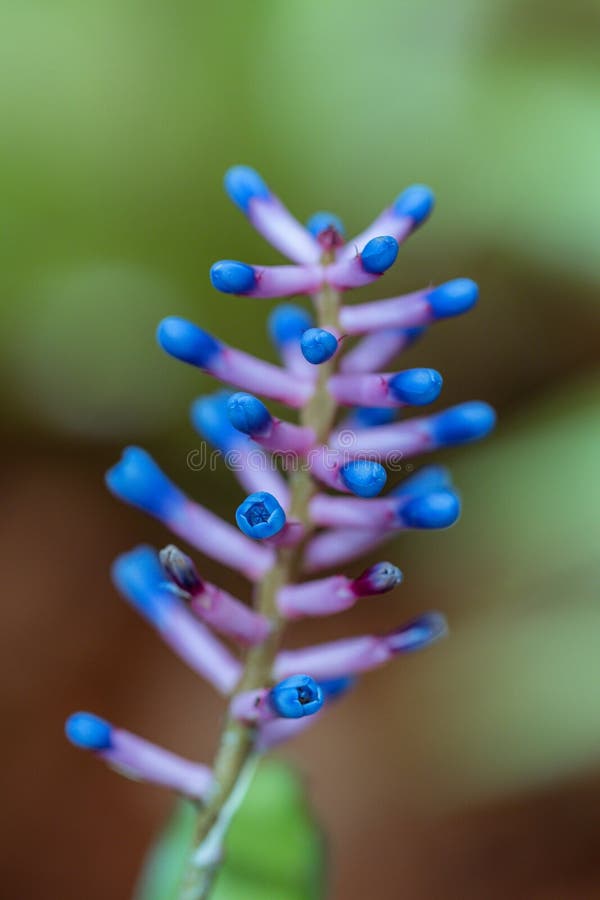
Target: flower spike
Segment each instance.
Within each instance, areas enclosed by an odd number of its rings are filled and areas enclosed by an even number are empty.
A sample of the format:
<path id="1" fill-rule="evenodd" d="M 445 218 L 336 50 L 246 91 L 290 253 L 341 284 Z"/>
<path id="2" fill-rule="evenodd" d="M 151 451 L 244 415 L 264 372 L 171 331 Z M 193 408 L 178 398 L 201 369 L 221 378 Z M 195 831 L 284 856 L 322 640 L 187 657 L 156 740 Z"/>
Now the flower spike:
<path id="1" fill-rule="evenodd" d="M 89 750 L 125 776 L 166 787 L 197 801 L 206 801 L 211 793 L 214 781 L 212 771 L 207 767 L 184 759 L 127 731 L 116 728 L 93 714 L 79 711 L 70 716 L 66 723 L 65 729 L 68 739 L 79 748 Z"/>
<path id="2" fill-rule="evenodd" d="M 178 596 L 165 581 L 165 574 L 157 554 L 152 548 L 141 546 L 117 558 L 112 568 L 113 581 L 121 594 L 147 619 L 176 654 L 191 668 L 211 683 L 219 691 L 226 694 L 233 689 L 241 674 L 240 664 L 206 627 L 196 620 Z"/>
<path id="3" fill-rule="evenodd" d="M 221 380 L 244 390 L 255 391 L 294 407 L 302 406 L 312 394 L 313 389 L 310 383 L 302 383 L 290 373 L 255 357 L 220 343 L 197 326 L 183 318 L 172 316 L 163 320 L 158 327 L 157 340 L 162 349 L 175 358 L 199 368 Z"/>
<path id="4" fill-rule="evenodd" d="M 342 307 L 339 316 L 340 324 L 344 332 L 353 335 L 390 329 L 411 329 L 424 327 L 438 320 L 453 317 L 468 311 L 476 304 L 479 294 L 478 285 L 468 278 L 460 278 L 445 283 L 440 286 L 389 299 Z"/>
<path id="5" fill-rule="evenodd" d="M 215 630 L 245 646 L 253 646 L 265 640 L 272 630 L 271 625 L 267 618 L 254 611 L 222 589 L 200 578 L 193 561 L 173 544 L 160 551 L 160 561 L 166 573 L 196 616 Z"/>
<path id="6" fill-rule="evenodd" d="M 160 552 L 141 546 L 117 558 L 111 571 L 117 589 L 182 660 L 227 698 L 228 708 L 213 771 L 163 750 L 88 713 L 76 713 L 67 724 L 67 737 L 127 775 L 166 785 L 208 808 L 199 822 L 183 876 L 184 891 L 197 896 L 217 878 L 226 831 L 252 779 L 258 756 L 316 723 L 354 685 L 357 675 L 433 643 L 446 633 L 446 620 L 438 613 L 427 613 L 388 633 L 363 635 L 293 650 L 282 649 L 283 627 L 291 620 L 329 615 L 350 609 L 362 599 L 392 592 L 403 580 L 399 568 L 385 560 L 363 569 L 355 560 L 401 530 L 445 528 L 457 521 L 461 503 L 445 468 L 427 465 L 381 497 L 387 478 L 385 464 L 397 469 L 399 459 L 484 438 L 495 425 L 495 412 L 485 403 L 469 402 L 426 416 L 401 420 L 400 407 L 426 405 L 438 399 L 443 377 L 430 367 L 395 370 L 394 358 L 437 321 L 461 314 L 478 302 L 478 287 L 471 279 L 460 278 L 398 297 L 345 306 L 340 292 L 373 283 L 396 262 L 400 242 L 426 220 L 434 204 L 431 190 L 419 184 L 408 188 L 355 240 L 345 244 L 343 223 L 331 213 L 315 213 L 304 228 L 287 210 L 258 173 L 247 166 L 234 166 L 225 176 L 225 190 L 258 231 L 295 264 L 264 267 L 226 258 L 211 266 L 210 281 L 220 292 L 259 299 L 309 293 L 315 316 L 290 302 L 275 307 L 268 328 L 282 365 L 277 366 L 228 345 L 185 318 L 170 315 L 158 325 L 157 342 L 169 354 L 235 389 L 196 399 L 191 412 L 193 426 L 216 451 L 207 457 L 204 445 L 186 456 L 189 469 L 210 468 L 220 454 L 248 494 L 227 522 L 189 498 L 143 449 L 130 447 L 107 475 L 108 488 L 118 497 L 155 517 L 183 541 L 254 583 L 252 608 L 205 578 L 188 555 L 171 543 Z M 299 412 L 277 419 L 269 401 L 277 401 Z M 250 650 L 236 656 L 214 632 Z M 324 571 L 326 576 L 296 581 L 296 576 Z"/>
<path id="7" fill-rule="evenodd" d="M 317 263 L 320 256 L 320 249 L 312 234 L 299 223 L 271 191 L 258 173 L 250 167 L 239 165 L 229 169 L 224 178 L 225 190 L 229 196 L 248 218 L 253 226 L 265 239 L 286 256 L 298 263 Z"/>

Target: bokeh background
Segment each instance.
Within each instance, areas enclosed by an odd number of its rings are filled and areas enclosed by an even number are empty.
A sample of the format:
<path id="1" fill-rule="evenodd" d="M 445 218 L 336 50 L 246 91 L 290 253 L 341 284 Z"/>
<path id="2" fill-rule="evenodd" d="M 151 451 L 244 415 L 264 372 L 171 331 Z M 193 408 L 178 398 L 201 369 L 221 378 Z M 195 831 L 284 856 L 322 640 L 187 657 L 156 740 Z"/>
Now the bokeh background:
<path id="1" fill-rule="evenodd" d="M 189 404 L 210 382 L 160 353 L 152 336 L 158 319 L 172 313 L 185 314 L 229 340 L 271 357 L 263 323 L 272 303 L 221 297 L 209 286 L 208 265 L 222 257 L 274 263 L 278 257 L 255 235 L 222 192 L 222 172 L 236 161 L 254 165 L 303 220 L 320 207 L 338 212 L 354 233 L 411 181 L 430 183 L 439 203 L 431 222 L 406 244 L 392 273 L 367 296 L 386 296 L 465 274 L 481 282 L 481 303 L 470 316 L 441 324 L 409 353 L 408 363 L 435 366 L 445 374 L 444 400 L 487 399 L 500 410 L 494 439 L 447 455 L 465 499 L 462 521 L 450 532 L 406 536 L 386 553 L 404 569 L 406 582 L 394 595 L 332 620 L 298 628 L 297 642 L 387 627 L 425 608 L 440 607 L 449 615 L 453 636 L 441 646 L 372 674 L 331 716 L 288 751 L 305 774 L 316 810 L 331 839 L 331 898 L 575 900 L 600 896 L 599 336 L 600 241 L 600 4 L 594 0 L 408 0 L 198 3 L 187 0 L 3 0 L 0 4 L 0 252 L 3 415 L 3 596 L 2 659 L 4 811 L 2 896 L 89 900 L 129 898 L 145 847 L 172 804 L 165 793 L 120 779 L 65 743 L 61 723 L 72 709 L 89 708 L 185 754 L 210 759 L 223 705 L 179 663 L 117 597 L 107 575 L 113 555 L 141 540 L 165 543 L 163 529 L 110 498 L 101 475 L 126 443 L 144 443 L 191 493 L 230 518 L 241 494 L 223 470 L 211 477 L 186 469 L 186 454 L 198 444 L 187 418 Z M 207 563 L 208 577 L 224 577 Z M 228 575 L 229 589 L 245 589 Z"/>

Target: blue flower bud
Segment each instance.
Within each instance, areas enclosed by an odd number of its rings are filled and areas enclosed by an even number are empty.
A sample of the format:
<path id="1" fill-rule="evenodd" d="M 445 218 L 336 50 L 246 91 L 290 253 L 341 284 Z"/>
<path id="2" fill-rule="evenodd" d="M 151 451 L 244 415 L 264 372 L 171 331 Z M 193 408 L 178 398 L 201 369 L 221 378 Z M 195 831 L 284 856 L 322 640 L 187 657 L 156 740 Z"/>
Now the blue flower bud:
<path id="1" fill-rule="evenodd" d="M 196 325 L 181 317 L 171 316 L 162 320 L 157 329 L 157 340 L 162 349 L 172 356 L 189 364 L 202 368 L 207 367 L 212 359 L 222 351 L 222 345 L 211 335 Z"/>
<path id="2" fill-rule="evenodd" d="M 393 408 L 363 407 L 358 407 L 352 411 L 350 424 L 356 428 L 366 428 L 389 424 L 395 420 L 397 414 L 397 410 Z"/>
<path id="3" fill-rule="evenodd" d="M 356 676 L 342 676 L 336 678 L 321 680 L 319 683 L 325 702 L 336 699 L 342 696 L 354 687 L 358 680 Z"/>
<path id="4" fill-rule="evenodd" d="M 335 214 L 324 211 L 320 211 L 311 216 L 306 225 L 306 226 L 313 236 L 317 237 L 325 230 L 332 228 L 341 236 L 345 236 L 345 229 L 341 219 Z"/>
<path id="5" fill-rule="evenodd" d="M 416 184 L 409 187 L 398 196 L 393 205 L 393 209 L 395 214 L 400 217 L 409 217 L 414 220 L 415 224 L 421 224 L 430 214 L 433 208 L 435 201 L 434 195 L 430 188 L 424 185 Z"/>
<path id="6" fill-rule="evenodd" d="M 448 632 L 447 621 L 441 613 L 432 612 L 421 616 L 399 628 L 387 636 L 387 644 L 394 653 L 409 652 L 420 650 L 445 636 Z"/>
<path id="7" fill-rule="evenodd" d="M 300 342 L 303 333 L 312 326 L 313 320 L 310 314 L 301 307 L 291 304 L 281 304 L 274 309 L 270 315 L 268 325 L 270 337 L 276 347 L 280 347 L 290 342 Z"/>
<path id="8" fill-rule="evenodd" d="M 246 498 L 236 511 L 236 521 L 241 531 L 249 537 L 259 540 L 274 536 L 282 530 L 286 522 L 286 517 L 284 511 L 274 496 L 267 492 L 255 492 Z"/>
<path id="9" fill-rule="evenodd" d="M 446 410 L 432 418 L 431 425 L 435 439 L 439 445 L 448 446 L 456 445 L 479 439 L 488 435 L 494 427 L 496 422 L 496 414 L 492 407 L 486 403 L 478 401 L 470 401 Z"/>
<path id="10" fill-rule="evenodd" d="M 110 491 L 120 499 L 135 506 L 160 519 L 168 518 L 185 500 L 185 496 L 167 477 L 148 453 L 139 447 L 129 447 L 124 450 L 121 460 L 106 473 L 105 480 Z"/>
<path id="11" fill-rule="evenodd" d="M 244 439 L 239 432 L 231 423 L 228 415 L 227 406 L 230 395 L 227 391 L 220 391 L 214 394 L 201 397 L 194 401 L 191 408 L 191 416 L 192 424 L 202 437 L 223 453 L 229 452 Z"/>
<path id="12" fill-rule="evenodd" d="M 199 576 L 195 565 L 191 558 L 174 545 L 170 544 L 161 550 L 159 554 L 159 559 L 164 571 L 176 586 L 187 593 L 192 593 L 198 591 L 202 585 L 202 581 Z"/>
<path id="13" fill-rule="evenodd" d="M 443 380 L 441 374 L 435 370 L 426 368 L 416 368 L 400 372 L 392 377 L 389 382 L 389 390 L 393 397 L 400 402 L 416 406 L 428 404 L 437 399 L 441 391 Z"/>
<path id="14" fill-rule="evenodd" d="M 408 477 L 390 492 L 394 496 L 406 494 L 418 495 L 446 489 L 451 487 L 452 483 L 450 472 L 447 468 L 439 465 L 429 465 L 424 467 Z"/>
<path id="15" fill-rule="evenodd" d="M 213 286 L 218 290 L 224 293 L 231 294 L 244 294 L 249 292 L 256 286 L 256 275 L 253 267 L 242 262 L 230 260 L 223 260 L 213 264 L 210 270 L 210 279 Z"/>
<path id="16" fill-rule="evenodd" d="M 161 625 L 170 606 L 176 599 L 176 595 L 170 590 L 165 578 L 165 572 L 154 549 L 147 546 L 140 546 L 129 552 L 121 555 L 114 561 L 111 571 L 114 584 L 123 596 L 157 627 Z"/>
<path id="17" fill-rule="evenodd" d="M 374 461 L 359 459 L 350 462 L 341 467 L 340 476 L 345 486 L 354 494 L 361 497 L 370 498 L 378 495 L 384 487 L 387 480 L 387 475 L 382 465 Z"/>
<path id="18" fill-rule="evenodd" d="M 363 267 L 368 273 L 377 275 L 381 274 L 391 267 L 397 258 L 399 246 L 397 241 L 391 236 L 382 236 L 374 238 L 369 241 L 361 252 L 360 256 Z"/>
<path id="19" fill-rule="evenodd" d="M 248 213 L 251 200 L 255 198 L 266 200 L 270 198 L 270 190 L 259 174 L 253 168 L 242 165 L 236 165 L 228 170 L 224 177 L 224 187 L 230 198 L 244 213 Z"/>
<path id="20" fill-rule="evenodd" d="M 273 422 L 272 417 L 267 408 L 259 399 L 248 393 L 238 392 L 230 397 L 227 406 L 227 413 L 234 428 L 243 433 L 252 436 L 259 436 L 267 434 Z"/>
<path id="21" fill-rule="evenodd" d="M 90 713 L 84 712 L 78 712 L 70 716 L 67 721 L 65 727 L 66 736 L 74 745 L 84 749 L 96 751 L 105 750 L 111 748 L 111 740 L 112 726 L 104 720 Z"/>
<path id="22" fill-rule="evenodd" d="M 300 344 L 302 353 L 305 359 L 310 363 L 316 365 L 320 364 L 330 359 L 336 352 L 338 348 L 338 341 L 334 334 L 323 329 L 319 328 L 310 328 L 303 333 Z"/>
<path id="23" fill-rule="evenodd" d="M 323 704 L 323 693 L 321 687 L 314 679 L 307 675 L 295 675 L 285 679 L 272 688 L 268 696 L 268 701 L 272 709 L 282 718 L 299 718 L 312 715 L 319 711 Z"/>
<path id="24" fill-rule="evenodd" d="M 424 529 L 436 529 L 445 528 L 455 523 L 460 514 L 461 508 L 459 497 L 455 492 L 448 490 L 443 490 L 420 495 L 409 501 L 407 505 L 403 506 L 400 513 L 403 522 L 409 527 Z"/>
<path id="25" fill-rule="evenodd" d="M 459 278 L 445 283 L 436 288 L 427 295 L 427 300 L 431 306 L 434 316 L 438 319 L 456 316 L 470 310 L 476 303 L 479 296 L 479 288 L 475 282 L 467 278 Z"/>

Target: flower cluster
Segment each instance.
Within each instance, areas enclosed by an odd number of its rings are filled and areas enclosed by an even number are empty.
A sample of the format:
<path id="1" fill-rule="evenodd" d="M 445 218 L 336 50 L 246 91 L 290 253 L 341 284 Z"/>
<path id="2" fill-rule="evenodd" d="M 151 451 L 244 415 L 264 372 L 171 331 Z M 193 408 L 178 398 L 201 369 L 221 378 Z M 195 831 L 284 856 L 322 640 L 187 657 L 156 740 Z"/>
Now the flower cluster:
<path id="1" fill-rule="evenodd" d="M 432 192 L 420 185 L 411 186 L 362 233 L 347 243 L 338 217 L 321 211 L 302 227 L 254 170 L 239 165 L 226 174 L 225 190 L 259 232 L 295 264 L 268 267 L 224 259 L 211 267 L 210 282 L 221 292 L 259 299 L 304 294 L 312 296 L 317 321 L 302 307 L 284 303 L 272 311 L 268 326 L 282 365 L 274 365 L 228 345 L 186 319 L 171 316 L 160 323 L 156 338 L 164 351 L 235 389 L 200 398 L 192 407 L 192 423 L 203 438 L 224 454 L 235 450 L 242 462 L 235 471 L 247 496 L 227 522 L 181 492 L 145 450 L 131 446 L 108 473 L 106 482 L 113 495 L 158 519 L 185 544 L 241 574 L 255 587 L 252 608 L 204 578 L 193 560 L 173 544 L 159 552 L 143 545 L 119 557 L 112 568 L 116 587 L 181 659 L 227 699 L 228 714 L 223 745 L 212 767 L 188 761 L 88 713 L 76 713 L 67 722 L 67 737 L 125 774 L 170 787 L 209 811 L 199 832 L 199 844 L 219 820 L 248 759 L 292 737 L 326 713 L 328 705 L 348 691 L 358 675 L 443 637 L 447 627 L 441 613 L 428 613 L 385 634 L 348 638 L 294 650 L 281 647 L 285 624 L 300 617 L 330 615 L 353 606 L 362 598 L 392 591 L 403 579 L 398 567 L 383 560 L 356 574 L 320 574 L 353 561 L 404 529 L 448 528 L 460 515 L 460 501 L 446 468 L 426 465 L 380 497 L 387 481 L 386 461 L 407 459 L 486 436 L 494 426 L 495 414 L 485 402 L 470 402 L 428 415 L 398 419 L 398 409 L 428 405 L 440 395 L 443 377 L 430 367 L 388 372 L 386 367 L 435 322 L 467 311 L 478 301 L 478 286 L 465 277 L 389 299 L 351 305 L 341 302 L 343 292 L 375 282 L 395 263 L 400 243 L 426 220 L 433 206 Z M 278 419 L 262 400 L 276 401 L 299 412 L 297 423 Z"/>

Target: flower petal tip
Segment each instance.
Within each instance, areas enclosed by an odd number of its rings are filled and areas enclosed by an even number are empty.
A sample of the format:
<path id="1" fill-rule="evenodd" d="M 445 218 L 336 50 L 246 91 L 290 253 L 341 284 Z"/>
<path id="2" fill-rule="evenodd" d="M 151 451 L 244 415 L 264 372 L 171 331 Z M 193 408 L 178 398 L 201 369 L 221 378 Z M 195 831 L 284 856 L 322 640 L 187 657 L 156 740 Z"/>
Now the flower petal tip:
<path id="1" fill-rule="evenodd" d="M 343 483 L 351 493 L 361 497 L 368 498 L 377 496 L 383 489 L 387 480 L 387 475 L 382 465 L 374 461 L 359 459 L 345 464 L 340 470 L 340 476 Z"/>
<path id="2" fill-rule="evenodd" d="M 237 165 L 230 168 L 224 176 L 224 188 L 230 198 L 246 215 L 249 211 L 251 201 L 255 199 L 262 200 L 268 200 L 271 195 L 270 190 L 258 172 L 249 166 Z"/>
<path id="3" fill-rule="evenodd" d="M 238 431 L 251 436 L 260 436 L 266 434 L 274 421 L 266 406 L 257 398 L 249 393 L 237 392 L 230 397 L 227 404 L 227 412 L 231 423 Z"/>
<path id="4" fill-rule="evenodd" d="M 373 238 L 366 245 L 360 254 L 362 265 L 366 272 L 370 274 L 377 275 L 382 274 L 393 265 L 397 257 L 399 248 L 398 243 L 394 237 L 388 235 Z"/>
<path id="5" fill-rule="evenodd" d="M 310 363 L 314 365 L 318 365 L 323 363 L 332 358 L 338 349 L 338 340 L 334 334 L 321 328 L 309 328 L 302 335 L 300 343 L 302 353 L 305 359 Z"/>
<path id="6" fill-rule="evenodd" d="M 445 283 L 436 288 L 427 295 L 427 299 L 436 320 L 456 316 L 468 311 L 477 303 L 479 295 L 478 285 L 473 280 L 466 278 L 459 278 Z"/>
<path id="7" fill-rule="evenodd" d="M 246 294 L 252 291 L 256 285 L 257 279 L 255 269 L 251 266 L 241 262 L 232 260 L 223 260 L 213 264 L 210 270 L 210 279 L 213 286 L 222 293 L 231 294 Z"/>
<path id="8" fill-rule="evenodd" d="M 436 400 L 439 396 L 442 388 L 443 380 L 441 374 L 434 369 L 422 368 L 416 368 L 397 373 L 391 378 L 389 384 L 389 389 L 394 398 L 400 402 L 415 406 L 426 405 Z"/>
<path id="9" fill-rule="evenodd" d="M 88 712 L 78 712 L 71 715 L 67 720 L 65 726 L 65 733 L 69 741 L 79 748 L 96 751 L 110 749 L 112 741 L 112 727 L 108 722 Z"/>
<path id="10" fill-rule="evenodd" d="M 400 217 L 409 217 L 414 221 L 415 225 L 419 225 L 427 219 L 432 212 L 435 202 L 434 194 L 430 188 L 424 185 L 416 184 L 409 187 L 399 195 L 393 205 L 393 209 L 395 214 Z"/>
<path id="11" fill-rule="evenodd" d="M 193 323 L 181 317 L 173 316 L 162 319 L 157 330 L 157 340 L 162 349 L 170 355 L 182 361 L 201 368 L 205 368 L 215 356 L 221 352 L 222 346 L 214 337 Z"/>
<path id="12" fill-rule="evenodd" d="M 236 510 L 236 521 L 241 531 L 249 537 L 260 540 L 272 537 L 279 533 L 284 527 L 286 523 L 285 513 L 280 504 L 272 494 L 263 491 L 250 494 Z"/>
<path id="13" fill-rule="evenodd" d="M 269 704 L 279 717 L 296 719 L 315 714 L 321 709 L 324 699 L 323 692 L 320 686 L 314 679 L 307 675 L 293 675 L 278 683 L 269 693 Z"/>

